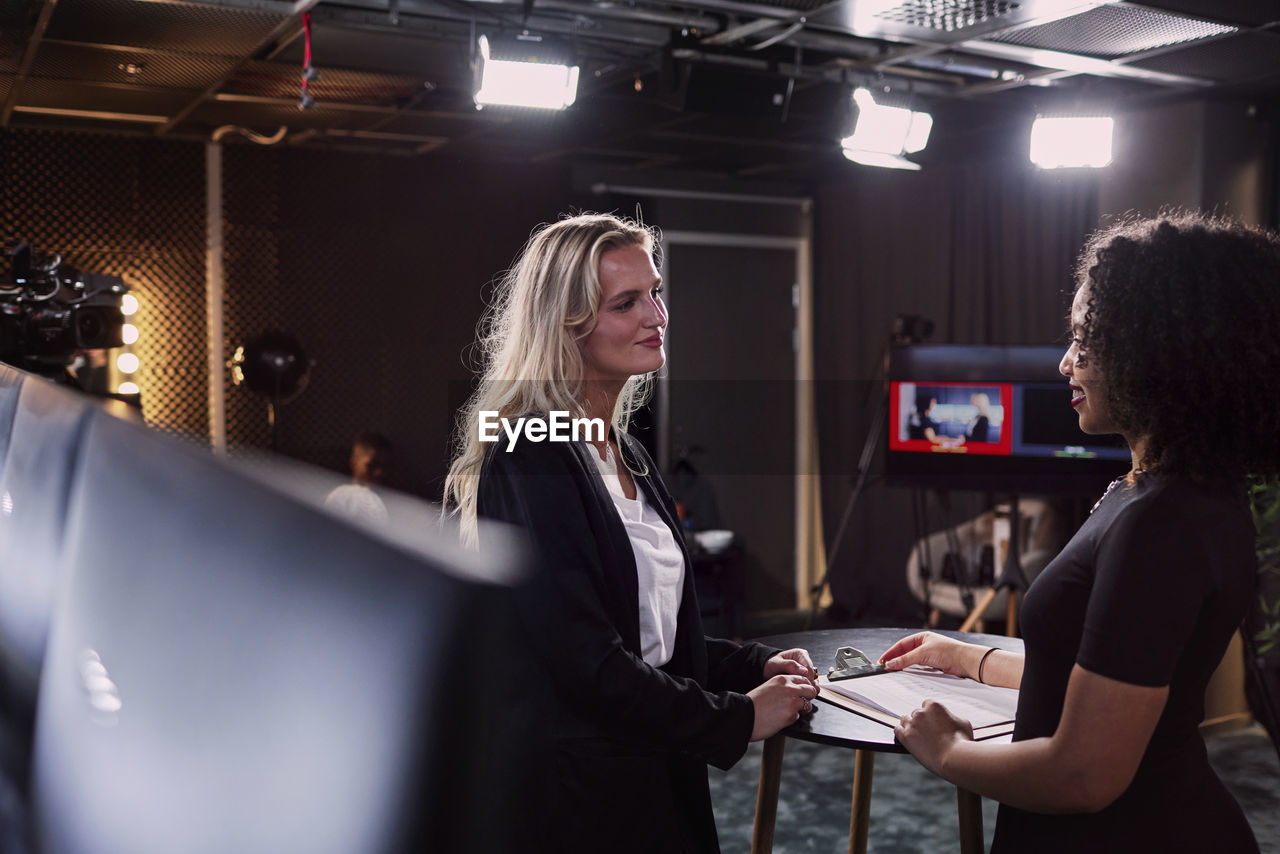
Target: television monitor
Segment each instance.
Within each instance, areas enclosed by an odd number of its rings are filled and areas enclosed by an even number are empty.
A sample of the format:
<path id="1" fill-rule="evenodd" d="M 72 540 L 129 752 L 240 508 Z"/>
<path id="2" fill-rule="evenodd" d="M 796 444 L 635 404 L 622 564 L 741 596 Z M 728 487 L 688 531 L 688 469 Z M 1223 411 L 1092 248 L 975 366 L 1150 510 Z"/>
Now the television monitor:
<path id="1" fill-rule="evenodd" d="M 416 544 L 383 539 L 251 478 L 214 456 L 98 412 L 86 430 L 75 487 L 67 489 L 68 517 L 63 577 L 41 676 L 31 780 L 32 820 L 44 854 L 287 852 L 314 854 L 395 854 L 408 851 L 516 851 L 522 844 L 511 821 L 539 765 L 529 752 L 536 733 L 518 714 L 531 671 L 513 664 L 522 640 L 510 607 L 524 559 L 515 542 L 486 529 L 483 552 L 464 551 L 448 531 L 426 532 Z M 422 508 L 425 522 L 438 508 Z"/>
<path id="2" fill-rule="evenodd" d="M 891 484 L 1026 493 L 1093 493 L 1130 468 L 1130 453 L 1119 436 L 1092 436 L 1081 432 L 1066 381 L 1057 370 L 1064 350 L 1053 346 L 999 346 L 915 345 L 894 348 L 890 358 L 888 398 L 886 477 Z"/>
<path id="3" fill-rule="evenodd" d="M 40 377 L 26 376 L 0 393 L 0 413 L 11 405 L 13 410 L 5 431 L 5 456 L 0 465 L 0 719 L 19 726 L 24 738 L 29 737 L 48 630 L 60 582 L 60 557 L 63 550 L 68 512 L 67 496 L 77 481 L 79 450 L 94 405 L 89 397 Z M 12 404 L 3 399 L 14 391 Z"/>

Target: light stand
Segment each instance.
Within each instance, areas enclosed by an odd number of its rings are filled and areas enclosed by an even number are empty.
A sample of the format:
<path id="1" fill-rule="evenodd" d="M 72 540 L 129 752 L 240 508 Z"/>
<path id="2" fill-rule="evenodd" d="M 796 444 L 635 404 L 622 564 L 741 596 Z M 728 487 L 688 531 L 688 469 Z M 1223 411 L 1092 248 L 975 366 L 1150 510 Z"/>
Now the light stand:
<path id="1" fill-rule="evenodd" d="M 279 408 L 299 395 L 307 386 L 311 361 L 293 336 L 277 330 L 270 330 L 237 347 L 229 364 L 235 385 L 244 385 L 268 398 L 267 408 L 271 451 L 278 452 Z"/>
<path id="2" fill-rule="evenodd" d="M 876 409 L 873 415 L 855 473 L 854 485 L 845 506 L 841 521 L 826 560 L 826 564 L 822 578 L 810 588 L 811 607 L 805 628 L 809 631 L 814 624 L 824 591 L 828 588 L 834 561 L 839 552 L 855 506 L 864 487 L 887 414 L 888 395 L 889 355 L 892 346 L 915 343 L 925 340 L 932 335 L 934 324 L 929 319 L 914 315 L 897 315 L 880 361 L 880 375 L 873 380 L 873 387 L 880 386 Z M 929 605 L 926 598 L 926 614 Z"/>
<path id="3" fill-rule="evenodd" d="M 822 578 L 811 589 L 811 608 L 805 629 L 810 630 L 816 618 L 823 594 L 829 583 L 831 571 L 848 527 L 854 508 L 863 489 L 874 455 L 876 446 L 886 415 L 886 394 L 881 394 L 873 416 L 856 471 L 854 485 L 845 506 L 841 521 L 827 559 Z"/>

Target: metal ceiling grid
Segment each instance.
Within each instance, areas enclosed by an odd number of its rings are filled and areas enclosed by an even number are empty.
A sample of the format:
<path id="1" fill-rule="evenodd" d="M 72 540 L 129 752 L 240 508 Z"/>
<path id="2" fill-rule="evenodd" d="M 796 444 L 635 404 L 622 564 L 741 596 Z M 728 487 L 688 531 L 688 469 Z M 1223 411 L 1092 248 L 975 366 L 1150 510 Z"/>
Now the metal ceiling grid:
<path id="1" fill-rule="evenodd" d="M 874 18 L 918 28 L 951 32 L 985 23 L 1017 11 L 1023 4 L 1009 0 L 908 0 L 899 5 L 876 13 Z"/>
<path id="2" fill-rule="evenodd" d="M 460 74 L 469 69 L 470 57 L 469 30 L 464 22 L 436 22 L 446 24 L 439 32 L 423 31 L 419 27 L 407 33 L 389 29 L 366 30 L 343 24 L 333 10 L 320 5 L 313 14 L 312 44 L 313 60 L 322 70 L 327 67 L 357 68 L 366 71 L 401 75 L 412 70 L 424 79 L 435 80 Z M 293 62 L 300 66 L 303 53 L 302 40 L 297 40 L 281 53 L 278 60 Z"/>
<path id="3" fill-rule="evenodd" d="M 372 124 L 379 115 L 327 108 L 320 102 L 313 109 L 302 111 L 293 103 L 254 103 L 215 101 L 207 101 L 196 107 L 182 128 L 189 131 L 201 129 L 207 132 L 224 125 L 233 125 L 247 127 L 260 132 L 272 130 L 285 125 L 291 133 L 306 130 L 322 130 L 326 128 L 357 128 Z"/>
<path id="4" fill-rule="evenodd" d="M 811 12 L 824 7 L 831 5 L 831 0 L 762 0 L 762 5 L 794 10 L 798 12 Z"/>
<path id="5" fill-rule="evenodd" d="M 223 76 L 235 66 L 235 59 L 148 51 L 137 51 L 105 49 L 92 45 L 45 41 L 40 47 L 30 72 L 32 77 L 89 81 L 146 88 L 165 88 L 201 91 Z"/>
<path id="6" fill-rule="evenodd" d="M 333 68 L 317 63 L 318 76 L 308 85 L 308 91 L 318 102 L 357 103 L 392 105 L 416 95 L 424 87 L 421 79 L 402 74 L 384 74 Z M 276 62 L 251 62 L 237 69 L 221 88 L 223 92 L 249 94 L 296 99 L 300 93 L 300 67 Z"/>
<path id="7" fill-rule="evenodd" d="M 791 163 L 828 149 L 837 155 L 835 109 L 807 97 L 881 79 L 937 108 L 956 97 L 1009 112 L 1081 88 L 1119 98 L 1211 91 L 1208 81 L 1232 85 L 1248 79 L 1258 91 L 1276 93 L 1280 29 L 1214 37 L 1197 28 L 1217 22 L 1257 25 L 1238 16 L 1280 0 L 1153 0 L 1142 5 L 1074 0 L 711 0 L 615 2 L 537 0 L 530 15 L 512 0 L 496 4 L 462 0 L 325 0 L 312 12 L 312 59 L 320 75 L 308 88 L 317 105 L 307 112 L 297 109 L 303 48 L 297 11 L 306 6 L 275 0 L 131 0 L 0 0 L 0 99 L 14 98 L 14 124 L 74 127 L 76 117 L 47 111 L 80 111 L 80 127 L 101 128 L 115 113 L 115 129 L 205 135 L 221 125 L 235 124 L 268 135 L 284 124 L 287 142 L 420 153 L 438 148 L 535 160 L 579 155 L 644 163 L 712 163 L 723 156 L 723 171 Z M 537 117 L 510 110 L 471 111 L 471 35 L 505 22 L 567 37 L 577 46 L 583 75 L 576 106 L 563 115 Z M 34 41 L 31 25 L 42 8 L 54 9 L 44 40 Z M 1052 65 L 1044 49 L 1079 57 L 1079 65 Z M 29 51 L 36 60 L 19 84 L 12 77 Z M 710 42 L 708 36 L 739 32 L 743 35 Z"/>
<path id="8" fill-rule="evenodd" d="M 1222 35 L 1234 31 L 1233 27 L 1128 5 L 1103 5 L 1070 17 L 1040 25 L 1021 28 L 993 36 L 989 40 L 1030 48 L 1049 50 L 1107 59 L 1113 59 L 1171 45 Z"/>
<path id="9" fill-rule="evenodd" d="M 1139 58 L 1128 64 L 1138 67 L 1170 73 L 1190 73 L 1224 83 L 1243 83 L 1253 81 L 1280 80 L 1280 32 L 1254 30 L 1242 32 L 1223 38 L 1146 58 Z"/>
<path id="10" fill-rule="evenodd" d="M 0 25 L 0 72 L 15 72 L 19 69 L 23 51 L 29 35 L 26 31 L 18 27 Z"/>
<path id="11" fill-rule="evenodd" d="M 28 77 L 21 83 L 19 112 L 32 112 L 51 109 L 91 111 L 97 113 L 115 113 L 125 115 L 142 115 L 162 118 L 181 108 L 191 97 L 190 93 L 176 90 L 135 87 L 105 87 L 94 83 L 34 77 Z"/>
<path id="12" fill-rule="evenodd" d="M 1060 17 L 1075 12 L 1083 3 L 1079 0 L 898 0 L 895 6 L 888 1 L 868 3 L 858 0 L 847 0 L 830 4 L 809 17 L 809 21 L 863 38 L 883 39 L 926 47 L 941 47 L 981 38 L 1015 27 Z"/>
<path id="13" fill-rule="evenodd" d="M 90 2 L 61 3 L 55 9 L 46 34 L 46 38 L 94 44 L 132 46 L 174 52 L 242 58 L 253 50 L 286 18 L 282 15 L 234 8 L 167 2 L 137 2 L 133 0 L 94 0 Z"/>

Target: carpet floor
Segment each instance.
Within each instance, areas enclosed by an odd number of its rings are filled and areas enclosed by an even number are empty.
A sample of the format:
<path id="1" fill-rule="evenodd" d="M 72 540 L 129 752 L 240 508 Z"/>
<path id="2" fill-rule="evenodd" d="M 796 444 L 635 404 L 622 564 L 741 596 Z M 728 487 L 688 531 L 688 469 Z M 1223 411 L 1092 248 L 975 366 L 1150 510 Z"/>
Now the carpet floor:
<path id="1" fill-rule="evenodd" d="M 786 743 L 773 851 L 777 854 L 812 852 L 843 854 L 848 851 L 848 827 L 852 794 L 853 752 L 790 739 Z M 959 851 L 955 787 L 925 771 L 911 756 L 896 754 L 876 754 L 868 847 L 869 854 L 933 854 Z M 1250 821 L 1263 854 L 1280 854 L 1280 757 L 1261 727 L 1208 737 L 1209 757 L 1216 771 L 1240 803 Z M 710 771 L 711 790 L 723 854 L 747 854 L 750 849 L 762 747 L 753 743 L 746 756 L 728 772 Z M 984 839 L 989 847 L 994 828 L 996 803 L 983 799 Z"/>

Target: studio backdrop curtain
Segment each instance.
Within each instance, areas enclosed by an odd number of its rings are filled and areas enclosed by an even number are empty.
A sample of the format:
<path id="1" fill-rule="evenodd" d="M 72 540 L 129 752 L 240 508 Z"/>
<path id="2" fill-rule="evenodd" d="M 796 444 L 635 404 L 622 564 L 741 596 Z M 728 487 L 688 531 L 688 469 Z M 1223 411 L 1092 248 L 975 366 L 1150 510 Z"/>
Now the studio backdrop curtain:
<path id="1" fill-rule="evenodd" d="M 950 171 L 949 254 L 946 313 L 941 326 L 949 332 L 946 343 L 973 344 L 1046 344 L 1063 341 L 1073 288 L 1073 269 L 1085 238 L 1098 225 L 1097 172 L 1047 171 L 1005 163 L 1001 166 L 970 164 Z"/>
<path id="2" fill-rule="evenodd" d="M 896 315 L 917 315 L 934 321 L 933 343 L 991 345 L 1064 343 L 1075 261 L 1086 237 L 1098 224 L 1098 175 L 1085 172 L 1043 172 L 1010 158 L 986 157 L 914 173 L 856 167 L 824 183 L 815 196 L 815 395 L 819 436 L 823 526 L 829 549 L 847 505 L 853 478 L 883 386 L 883 354 Z M 918 616 L 920 606 L 907 590 L 904 567 L 912 544 L 912 507 L 907 490 L 886 488 L 875 475 L 883 469 L 882 453 L 874 454 L 869 482 L 853 511 L 841 548 L 829 569 L 831 589 L 838 607 L 855 615 L 906 620 Z M 972 514 L 968 502 L 954 501 L 955 523 Z M 940 517 L 928 520 L 933 528 L 948 522 Z"/>

